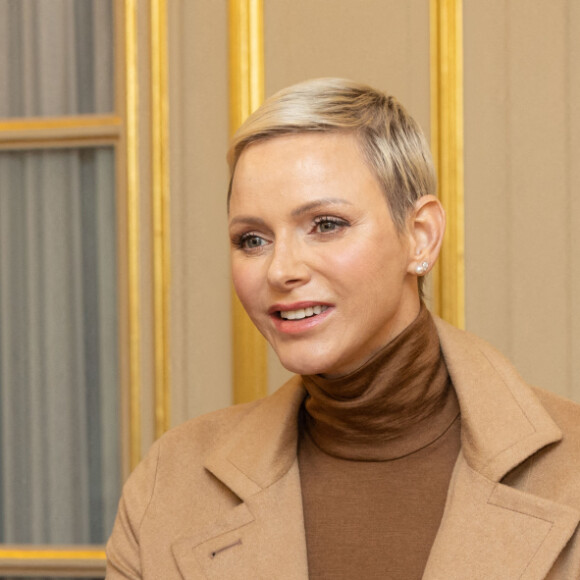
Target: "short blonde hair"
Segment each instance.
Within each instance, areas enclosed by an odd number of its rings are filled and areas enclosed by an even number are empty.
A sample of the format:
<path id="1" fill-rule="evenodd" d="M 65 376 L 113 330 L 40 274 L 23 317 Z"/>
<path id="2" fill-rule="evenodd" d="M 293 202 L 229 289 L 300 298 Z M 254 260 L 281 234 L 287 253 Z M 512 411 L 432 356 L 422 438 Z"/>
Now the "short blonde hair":
<path id="1" fill-rule="evenodd" d="M 242 153 L 250 144 L 283 135 L 305 132 L 352 132 L 358 139 L 364 158 L 376 176 L 384 192 L 393 219 L 400 232 L 404 229 L 407 215 L 417 199 L 422 196 L 436 193 L 436 179 L 429 147 L 419 126 L 396 99 L 368 86 L 344 79 L 322 78 L 306 81 L 283 89 L 268 99 L 245 121 L 232 138 L 227 156 L 230 172 L 229 201 L 235 167 Z"/>

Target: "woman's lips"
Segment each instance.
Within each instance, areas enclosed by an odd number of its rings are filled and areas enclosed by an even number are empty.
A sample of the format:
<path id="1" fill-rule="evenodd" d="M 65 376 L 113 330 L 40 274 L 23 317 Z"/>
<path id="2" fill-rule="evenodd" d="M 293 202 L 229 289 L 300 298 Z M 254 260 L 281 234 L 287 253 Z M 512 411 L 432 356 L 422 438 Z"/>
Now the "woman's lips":
<path id="1" fill-rule="evenodd" d="M 333 309 L 332 305 L 316 302 L 304 302 L 285 305 L 276 305 L 269 309 L 270 316 L 277 330 L 282 333 L 289 334 L 298 334 L 306 331 L 318 325 L 326 319 Z"/>

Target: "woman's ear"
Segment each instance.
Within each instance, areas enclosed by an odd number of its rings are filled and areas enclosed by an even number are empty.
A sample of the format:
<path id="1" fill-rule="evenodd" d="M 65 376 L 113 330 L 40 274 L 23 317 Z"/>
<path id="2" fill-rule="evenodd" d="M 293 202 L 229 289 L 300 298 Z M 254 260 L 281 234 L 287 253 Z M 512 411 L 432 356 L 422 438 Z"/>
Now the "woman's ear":
<path id="1" fill-rule="evenodd" d="M 415 202 L 414 208 L 408 218 L 408 230 L 411 244 L 410 249 L 408 272 L 417 275 L 422 276 L 431 270 L 439 255 L 445 228 L 445 212 L 439 200 L 434 195 L 424 195 Z"/>

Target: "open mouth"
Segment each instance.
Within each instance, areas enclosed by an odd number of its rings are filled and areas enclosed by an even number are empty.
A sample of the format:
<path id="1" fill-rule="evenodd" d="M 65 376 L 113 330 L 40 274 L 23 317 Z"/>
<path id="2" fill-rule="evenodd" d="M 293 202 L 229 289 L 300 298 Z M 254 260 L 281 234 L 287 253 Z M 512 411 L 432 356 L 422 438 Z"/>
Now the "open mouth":
<path id="1" fill-rule="evenodd" d="M 281 319 L 288 320 L 301 320 L 305 318 L 309 318 L 320 314 L 328 309 L 329 307 L 325 305 L 316 305 L 316 306 L 293 310 L 282 311 L 278 311 L 277 314 Z"/>

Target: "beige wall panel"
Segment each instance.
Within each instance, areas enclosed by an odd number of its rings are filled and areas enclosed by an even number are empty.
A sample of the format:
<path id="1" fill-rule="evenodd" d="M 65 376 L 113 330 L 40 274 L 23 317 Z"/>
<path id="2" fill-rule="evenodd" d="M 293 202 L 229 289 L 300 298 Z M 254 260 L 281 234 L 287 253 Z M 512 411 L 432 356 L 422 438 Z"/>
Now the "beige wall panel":
<path id="1" fill-rule="evenodd" d="M 337 76 L 368 83 L 396 96 L 421 125 L 429 137 L 430 108 L 429 43 L 429 3 L 422 0 L 411 0 L 403 2 L 399 0 L 265 0 L 264 5 L 265 75 L 266 97 L 288 85 L 311 78 Z M 269 390 L 277 388 L 289 375 L 279 364 L 275 355 L 269 352 Z"/>
<path id="2" fill-rule="evenodd" d="M 508 126 L 509 72 L 506 51 L 508 32 L 504 2 L 467 2 L 464 7 L 465 175 L 465 234 L 466 254 L 465 265 L 466 327 L 491 341 L 506 354 L 510 351 L 510 332 L 509 283 L 511 263 L 509 254 L 511 201 L 508 194 L 510 187 L 507 160 L 510 149 Z"/>
<path id="3" fill-rule="evenodd" d="M 574 255 L 571 245 L 572 229 L 570 155 L 570 87 L 569 6 L 566 0 L 537 1 L 511 0 L 507 2 L 465 3 L 465 128 L 466 219 L 466 327 L 497 345 L 512 360 L 527 379 L 561 394 L 572 396 L 573 290 Z"/>
<path id="4" fill-rule="evenodd" d="M 570 255 L 567 240 L 567 232 L 566 141 L 566 97 L 565 2 L 561 0 L 531 3 L 521 0 L 509 3 L 511 30 L 510 54 L 511 82 L 511 179 L 513 243 L 511 248 L 513 332 L 512 350 L 514 363 L 526 373 L 533 372 L 532 381 L 566 394 L 569 329 L 567 325 Z"/>
<path id="5" fill-rule="evenodd" d="M 264 9 L 265 45 L 265 82 L 267 96 L 286 86 L 309 78 L 337 76 L 368 83 L 396 96 L 412 114 L 428 134 L 429 127 L 429 3 L 422 0 L 410 0 L 403 2 L 399 0 L 266 0 Z"/>
<path id="6" fill-rule="evenodd" d="M 178 424 L 190 417 L 231 404 L 231 347 L 229 249 L 226 224 L 227 167 L 225 161 L 228 133 L 227 55 L 227 3 L 210 0 L 170 0 L 169 5 L 169 26 L 171 166 L 172 318 L 171 346 L 172 380 L 172 425 Z"/>

